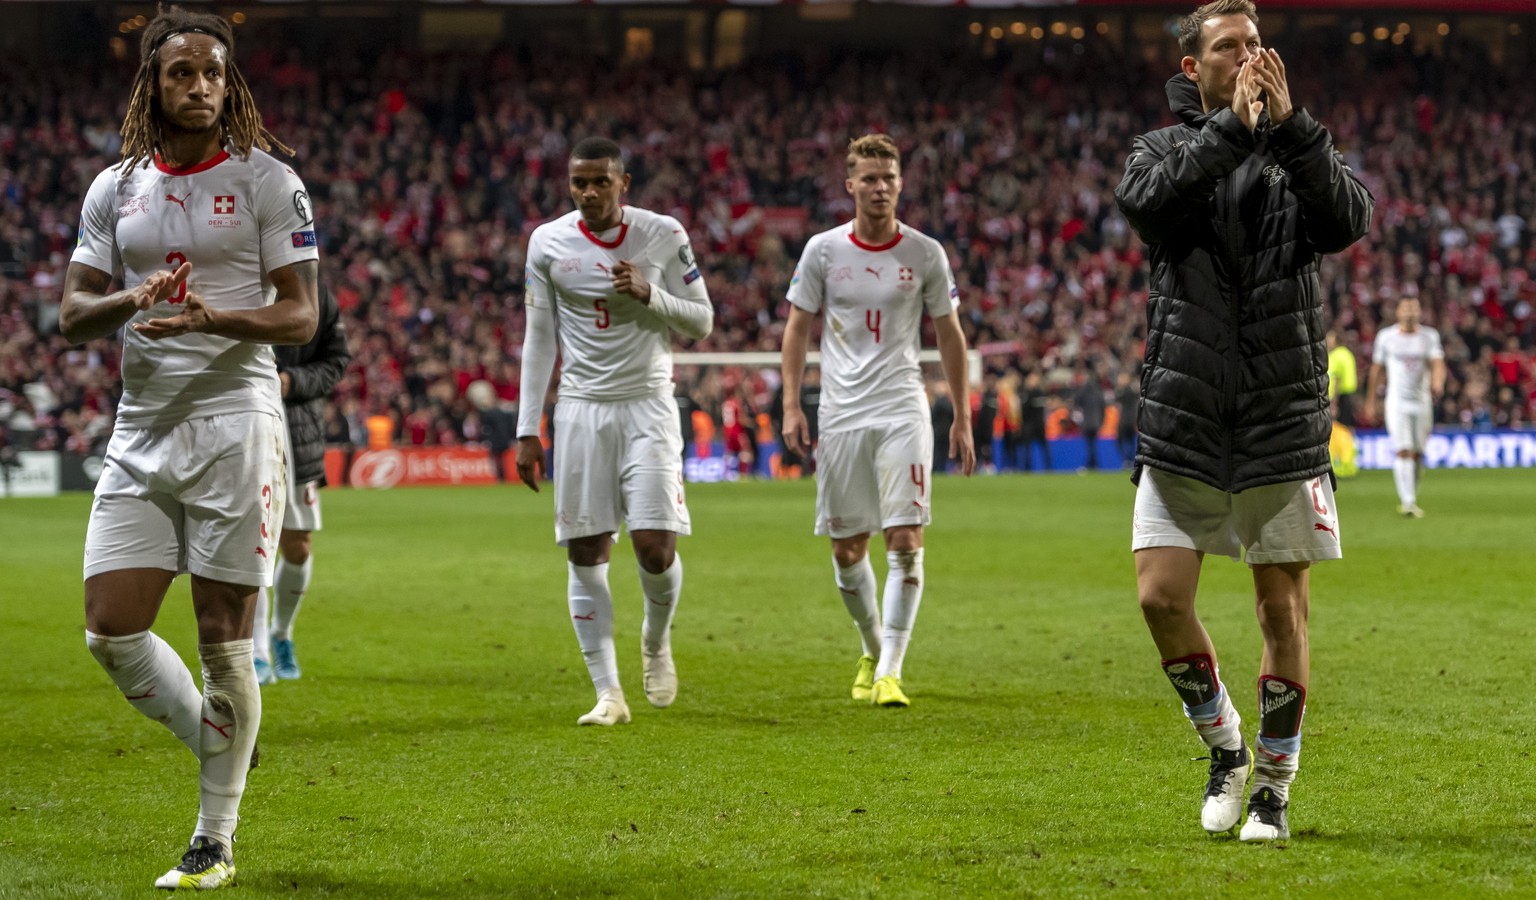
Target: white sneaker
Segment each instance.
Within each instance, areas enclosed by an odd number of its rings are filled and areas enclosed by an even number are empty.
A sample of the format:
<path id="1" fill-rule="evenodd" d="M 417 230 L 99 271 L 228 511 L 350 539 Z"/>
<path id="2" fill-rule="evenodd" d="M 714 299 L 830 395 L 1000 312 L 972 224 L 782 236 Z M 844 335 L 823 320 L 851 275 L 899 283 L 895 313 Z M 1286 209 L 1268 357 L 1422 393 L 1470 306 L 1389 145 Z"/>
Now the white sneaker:
<path id="1" fill-rule="evenodd" d="M 1261 787 L 1253 794 L 1249 801 L 1247 820 L 1238 836 L 1241 841 L 1248 842 L 1286 840 L 1290 838 L 1287 818 L 1288 802 L 1281 801 L 1269 787 Z"/>
<path id="2" fill-rule="evenodd" d="M 1210 775 L 1203 799 L 1201 815 L 1202 826 L 1208 833 L 1217 834 L 1231 831 L 1242 817 L 1244 791 L 1252 766 L 1252 756 L 1243 742 L 1236 750 L 1210 749 Z"/>
<path id="3" fill-rule="evenodd" d="M 599 725 L 608 726 L 627 723 L 632 719 L 621 689 L 609 689 L 600 693 L 596 704 L 592 710 L 578 719 L 578 725 Z"/>
<path id="4" fill-rule="evenodd" d="M 678 688 L 678 679 L 670 648 L 666 646 L 654 654 L 642 647 L 643 686 L 648 700 L 655 708 L 665 708 L 671 705 L 675 699 Z"/>

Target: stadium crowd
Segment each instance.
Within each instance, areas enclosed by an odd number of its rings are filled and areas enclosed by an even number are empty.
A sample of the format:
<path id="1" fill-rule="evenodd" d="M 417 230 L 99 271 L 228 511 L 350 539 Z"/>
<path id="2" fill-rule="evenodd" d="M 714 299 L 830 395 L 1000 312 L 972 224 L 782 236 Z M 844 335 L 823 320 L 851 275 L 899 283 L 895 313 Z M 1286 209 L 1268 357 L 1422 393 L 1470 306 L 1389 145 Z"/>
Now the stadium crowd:
<path id="1" fill-rule="evenodd" d="M 527 238 L 536 224 L 571 208 L 562 173 L 572 138 L 608 134 L 631 150 L 632 203 L 678 217 L 690 230 L 718 313 L 715 333 L 689 350 L 777 350 L 787 313 L 784 295 L 803 239 L 852 215 L 841 172 L 845 141 L 868 130 L 892 133 L 904 151 L 903 220 L 946 244 L 961 289 L 964 325 L 988 372 L 976 393 L 978 445 L 985 461 L 1008 467 L 1037 436 L 1130 425 L 1148 287 L 1142 251 L 1111 196 L 1134 135 L 1171 120 L 1162 86 L 1173 67 L 1142 62 L 1091 36 L 1080 42 L 1039 42 L 988 59 L 969 51 L 877 57 L 805 55 L 758 60 L 718 73 L 653 62 L 629 66 L 618 79 L 596 61 L 518 51 L 431 56 L 403 50 L 335 52 L 307 61 L 296 52 L 250 47 L 243 65 L 273 132 L 293 147 L 314 203 L 325 284 L 337 294 L 354 357 L 326 415 L 329 440 L 360 445 L 378 439 L 418 445 L 483 441 L 488 423 L 465 396 L 469 383 L 486 379 L 505 403 L 516 402 L 522 333 L 521 273 Z M 1421 296 L 1428 324 L 1442 331 L 1450 374 L 1436 421 L 1466 428 L 1521 427 L 1536 417 L 1536 243 L 1536 117 L 1530 116 L 1529 68 L 1496 66 L 1475 46 L 1449 40 L 1444 57 L 1426 57 L 1383 43 L 1351 48 L 1340 38 L 1286 49 L 1296 102 L 1316 110 L 1379 204 L 1368 238 L 1323 263 L 1322 280 L 1338 334 L 1359 355 L 1362 391 L 1374 336 L 1405 292 Z M 118 158 L 122 64 L 82 65 L 7 66 L 0 87 L 0 444 L 82 450 L 101 446 L 110 431 L 118 382 L 114 340 L 72 347 L 57 333 L 56 312 L 84 192 L 94 174 Z M 714 421 L 769 413 L 777 383 L 774 369 L 705 367 L 681 370 L 679 391 Z"/>

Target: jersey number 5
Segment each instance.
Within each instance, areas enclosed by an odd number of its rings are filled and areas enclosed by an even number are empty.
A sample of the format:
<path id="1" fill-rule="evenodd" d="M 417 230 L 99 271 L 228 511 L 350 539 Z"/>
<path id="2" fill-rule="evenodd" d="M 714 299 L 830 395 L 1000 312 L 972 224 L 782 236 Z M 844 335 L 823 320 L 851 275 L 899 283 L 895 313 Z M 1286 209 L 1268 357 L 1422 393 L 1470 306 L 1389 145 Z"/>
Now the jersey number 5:
<path id="1" fill-rule="evenodd" d="M 609 311 L 607 307 L 605 298 L 599 298 L 594 300 L 594 309 L 599 313 L 595 321 L 595 325 L 598 330 L 605 330 L 611 325 L 611 319 Z"/>
<path id="2" fill-rule="evenodd" d="M 187 262 L 185 255 L 178 251 L 172 251 L 166 257 L 166 261 L 170 266 L 173 272 Z M 177 288 L 176 292 L 168 299 L 168 303 L 177 304 L 184 302 L 187 288 L 184 280 Z"/>

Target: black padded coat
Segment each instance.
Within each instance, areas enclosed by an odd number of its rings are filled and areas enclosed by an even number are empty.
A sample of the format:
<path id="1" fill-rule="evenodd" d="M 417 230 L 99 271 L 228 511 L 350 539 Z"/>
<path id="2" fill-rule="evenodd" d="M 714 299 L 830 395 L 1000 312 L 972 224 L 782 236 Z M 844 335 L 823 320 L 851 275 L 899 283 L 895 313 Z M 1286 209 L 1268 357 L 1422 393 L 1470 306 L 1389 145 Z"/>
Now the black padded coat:
<path id="1" fill-rule="evenodd" d="M 1330 472 L 1326 328 L 1318 275 L 1319 256 L 1344 249 L 1367 233 L 1375 201 L 1334 150 L 1329 133 L 1301 108 L 1277 128 L 1264 115 L 1252 133 L 1229 107 L 1205 115 L 1196 87 L 1181 72 L 1166 84 L 1171 108 L 1182 122 L 1138 137 L 1115 195 L 1120 208 L 1149 249 L 1150 287 L 1135 477 L 1147 466 L 1186 476 L 1233 494 L 1255 486 L 1303 480 Z"/>
<path id="2" fill-rule="evenodd" d="M 304 345 L 274 347 L 279 372 L 287 374 L 292 379 L 288 395 L 284 400 L 293 455 L 289 462 L 289 478 L 299 486 L 312 481 L 325 482 L 324 469 L 325 433 L 323 422 L 323 406 L 343 374 L 351 358 L 336 299 L 330 290 L 321 288 L 318 304 L 319 323 L 310 342 Z"/>

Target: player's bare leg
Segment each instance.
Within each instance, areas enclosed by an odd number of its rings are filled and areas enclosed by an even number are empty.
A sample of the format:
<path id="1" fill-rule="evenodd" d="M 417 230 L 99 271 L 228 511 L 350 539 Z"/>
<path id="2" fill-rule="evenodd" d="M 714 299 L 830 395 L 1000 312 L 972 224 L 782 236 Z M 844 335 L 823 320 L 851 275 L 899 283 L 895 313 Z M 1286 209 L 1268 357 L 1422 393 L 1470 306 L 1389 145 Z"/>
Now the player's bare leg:
<path id="1" fill-rule="evenodd" d="M 875 704 L 890 707 L 906 707 L 910 702 L 901 688 L 902 663 L 909 643 L 923 592 L 923 529 L 919 524 L 887 527 L 883 534 L 887 550 L 888 572 L 883 599 L 881 650 L 875 674 L 872 700 Z"/>
<path id="2" fill-rule="evenodd" d="M 657 529 L 631 531 L 645 606 L 642 634 L 642 657 L 643 685 L 648 701 L 657 708 L 665 708 L 674 701 L 678 688 L 678 679 L 671 651 L 670 632 L 683 581 L 683 566 L 676 552 L 676 533 Z"/>
<path id="3" fill-rule="evenodd" d="M 195 755 L 198 751 L 198 730 L 202 700 L 189 670 L 172 648 L 150 631 L 175 572 L 154 568 L 135 568 L 104 572 L 88 578 L 85 583 L 86 645 L 131 705 L 146 716 L 165 725 Z"/>
<path id="4" fill-rule="evenodd" d="M 1253 566 L 1257 614 L 1264 641 L 1264 651 L 1259 681 L 1260 733 L 1255 745 L 1255 778 L 1246 821 L 1240 836 L 1245 841 L 1286 839 L 1289 835 L 1286 815 L 1289 787 L 1297 772 L 1310 661 L 1307 627 L 1309 608 L 1309 562 Z"/>
<path id="5" fill-rule="evenodd" d="M 1198 551 L 1176 547 L 1155 547 L 1135 551 L 1138 593 L 1142 613 L 1162 658 L 1163 669 L 1182 701 L 1186 715 L 1210 751 L 1210 774 L 1202 800 L 1202 827 L 1213 834 L 1231 830 L 1241 817 L 1244 791 L 1252 763 L 1251 755 L 1242 740 L 1239 717 L 1222 682 L 1214 647 L 1195 611 L 1195 600 L 1203 554 Z"/>
<path id="6" fill-rule="evenodd" d="M 858 661 L 851 693 L 853 700 L 866 703 L 871 701 L 876 666 L 881 654 L 881 623 L 877 599 L 875 574 L 868 557 L 869 533 L 832 539 L 835 581 L 845 606 L 859 631 L 863 651 Z"/>
<path id="7" fill-rule="evenodd" d="M 597 702 L 593 709 L 577 719 L 580 725 L 610 725 L 628 723 L 630 715 L 619 681 L 613 635 L 613 604 L 608 582 L 608 573 L 612 536 L 610 532 L 570 540 L 568 544 L 568 601 L 573 623 L 587 668 L 597 695 Z"/>

